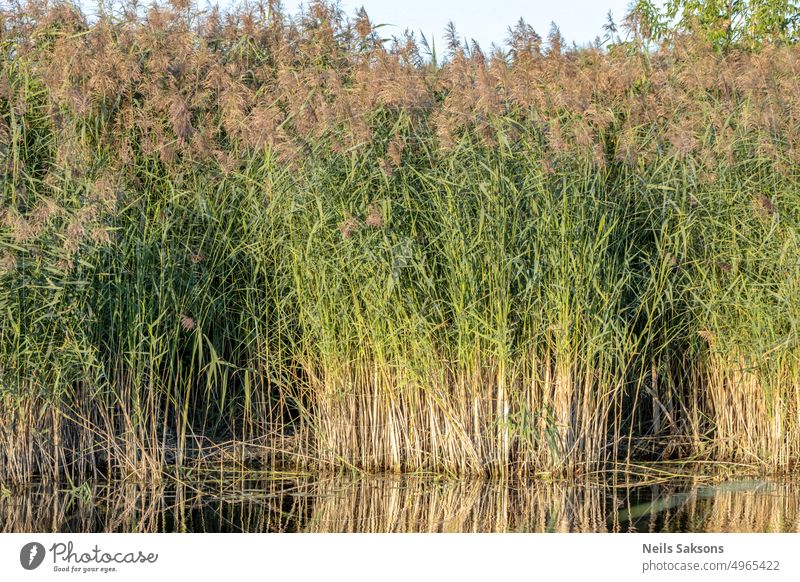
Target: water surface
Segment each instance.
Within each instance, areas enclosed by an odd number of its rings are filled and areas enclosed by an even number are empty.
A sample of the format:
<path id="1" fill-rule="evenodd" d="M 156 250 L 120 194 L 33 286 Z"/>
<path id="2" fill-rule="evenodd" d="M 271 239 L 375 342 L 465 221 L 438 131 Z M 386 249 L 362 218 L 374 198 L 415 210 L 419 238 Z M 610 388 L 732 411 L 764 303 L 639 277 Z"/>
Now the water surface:
<path id="1" fill-rule="evenodd" d="M 40 484 L 5 492 L 0 497 L 0 531 L 5 532 L 800 532 L 800 482 L 739 479 L 713 483 L 703 478 L 680 478 L 652 484 L 621 482 L 569 484 L 539 481 L 515 483 L 445 480 L 429 478 L 335 478 L 283 477 L 272 474 L 249 474 L 190 480 L 168 479 L 159 485 L 130 482 L 99 482 L 57 486 Z"/>

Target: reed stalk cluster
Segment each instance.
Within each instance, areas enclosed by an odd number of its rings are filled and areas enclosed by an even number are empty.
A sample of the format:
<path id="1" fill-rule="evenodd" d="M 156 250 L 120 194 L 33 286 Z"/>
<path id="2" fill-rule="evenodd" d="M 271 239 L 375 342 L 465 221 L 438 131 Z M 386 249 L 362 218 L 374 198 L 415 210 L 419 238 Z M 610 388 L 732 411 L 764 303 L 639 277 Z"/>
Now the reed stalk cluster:
<path id="1" fill-rule="evenodd" d="M 145 8 L 134 3 L 106 5 L 91 20 L 69 3 L 35 0 L 0 11 L 0 480 L 19 481 L 120 471 L 156 478 L 164 465 L 194 463 L 215 443 L 269 441 L 305 466 L 479 474 L 575 474 L 634 459 L 707 459 L 748 463 L 773 471 L 790 469 L 800 457 L 800 49 L 792 42 L 766 42 L 756 47 L 717 46 L 687 29 L 655 42 L 635 12 L 627 20 L 628 35 L 594 47 L 569 49 L 556 29 L 544 40 L 522 21 L 510 29 L 506 48 L 486 53 L 451 34 L 444 61 L 410 32 L 386 42 L 363 11 L 350 18 L 321 0 L 290 18 L 275 1 L 204 13 L 185 0 Z"/>

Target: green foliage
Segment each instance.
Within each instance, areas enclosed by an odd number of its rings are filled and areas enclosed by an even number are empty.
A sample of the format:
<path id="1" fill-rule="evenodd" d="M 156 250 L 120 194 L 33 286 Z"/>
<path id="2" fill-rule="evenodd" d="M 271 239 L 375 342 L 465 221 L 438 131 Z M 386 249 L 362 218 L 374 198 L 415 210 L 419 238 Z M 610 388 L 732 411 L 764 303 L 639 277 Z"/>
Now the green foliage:
<path id="1" fill-rule="evenodd" d="M 675 31 L 695 31 L 718 49 L 729 49 L 735 46 L 755 48 L 765 43 L 795 43 L 798 39 L 798 23 L 800 23 L 800 6 L 793 0 L 670 0 L 665 6 L 665 16 L 676 23 Z"/>

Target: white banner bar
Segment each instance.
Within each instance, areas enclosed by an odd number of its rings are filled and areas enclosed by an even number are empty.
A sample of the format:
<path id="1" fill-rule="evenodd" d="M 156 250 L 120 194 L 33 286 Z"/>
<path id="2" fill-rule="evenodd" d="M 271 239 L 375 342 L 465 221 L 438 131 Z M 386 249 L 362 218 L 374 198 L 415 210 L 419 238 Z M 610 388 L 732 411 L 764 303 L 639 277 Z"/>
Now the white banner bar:
<path id="1" fill-rule="evenodd" d="M 315 580 L 512 580 L 543 580 L 542 576 L 568 580 L 764 580 L 800 580 L 800 535 L 796 534 L 4 534 L 0 536 L 0 580 L 90 580 L 127 581 L 156 580 L 221 581 L 276 580 L 284 582 Z"/>

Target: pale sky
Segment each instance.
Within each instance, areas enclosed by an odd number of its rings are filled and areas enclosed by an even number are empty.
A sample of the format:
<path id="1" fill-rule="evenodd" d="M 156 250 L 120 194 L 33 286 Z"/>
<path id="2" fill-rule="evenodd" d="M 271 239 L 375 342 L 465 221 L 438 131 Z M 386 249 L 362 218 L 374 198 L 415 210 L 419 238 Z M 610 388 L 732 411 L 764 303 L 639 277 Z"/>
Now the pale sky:
<path id="1" fill-rule="evenodd" d="M 341 0 L 340 4 L 347 14 L 352 15 L 358 7 L 364 6 L 373 23 L 391 25 L 379 30 L 384 37 L 399 36 L 406 27 L 418 34 L 421 30 L 430 41 L 431 33 L 436 35 L 437 52 L 441 46 L 442 33 L 449 20 L 453 20 L 461 37 L 477 40 L 484 49 L 488 49 L 492 42 L 504 43 L 508 26 L 515 24 L 521 16 L 544 38 L 549 31 L 551 22 L 555 22 L 569 43 L 574 41 L 580 45 L 591 43 L 597 35 L 602 36 L 607 13 L 610 9 L 618 26 L 627 11 L 629 0 L 390 0 Z M 302 0 L 283 0 L 285 8 L 291 13 L 295 13 Z M 218 0 L 221 8 L 232 0 Z M 209 0 L 198 0 L 201 7 Z"/>

